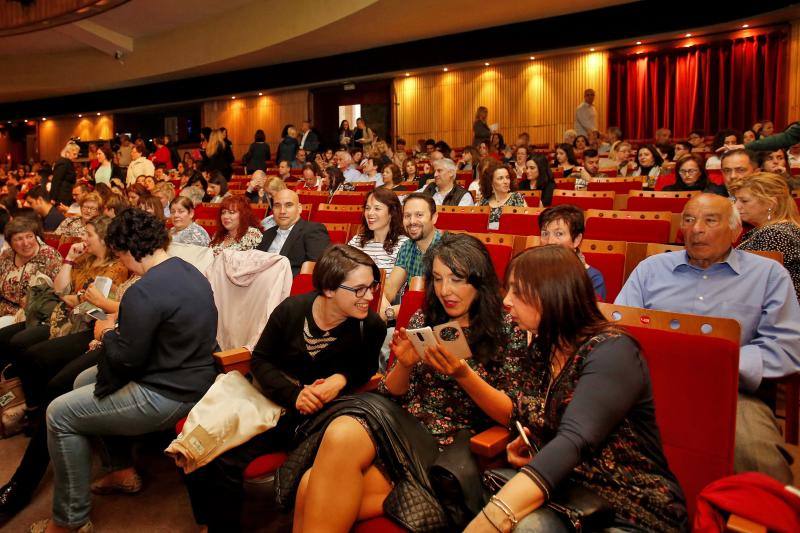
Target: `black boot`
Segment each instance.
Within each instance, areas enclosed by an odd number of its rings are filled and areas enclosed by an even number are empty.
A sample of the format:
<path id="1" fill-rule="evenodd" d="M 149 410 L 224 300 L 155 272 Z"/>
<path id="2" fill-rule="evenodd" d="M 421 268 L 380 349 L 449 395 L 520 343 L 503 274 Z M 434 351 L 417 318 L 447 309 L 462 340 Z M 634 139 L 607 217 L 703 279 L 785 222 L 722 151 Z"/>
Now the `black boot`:
<path id="1" fill-rule="evenodd" d="M 9 483 L 0 488 L 0 524 L 3 524 L 11 519 L 29 503 L 32 495 L 17 482 L 12 479 Z"/>

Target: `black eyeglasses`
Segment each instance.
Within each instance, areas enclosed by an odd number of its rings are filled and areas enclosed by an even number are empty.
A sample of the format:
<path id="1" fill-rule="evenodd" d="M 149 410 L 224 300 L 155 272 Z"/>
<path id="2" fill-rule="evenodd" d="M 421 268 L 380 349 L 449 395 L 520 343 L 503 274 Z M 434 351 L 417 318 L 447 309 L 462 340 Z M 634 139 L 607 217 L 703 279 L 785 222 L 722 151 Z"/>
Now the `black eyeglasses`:
<path id="1" fill-rule="evenodd" d="M 377 289 L 379 285 L 379 282 L 375 281 L 369 286 L 351 287 L 342 284 L 338 286 L 338 287 L 354 293 L 357 298 L 361 298 L 365 296 L 365 295 L 368 290 L 373 291 Z"/>

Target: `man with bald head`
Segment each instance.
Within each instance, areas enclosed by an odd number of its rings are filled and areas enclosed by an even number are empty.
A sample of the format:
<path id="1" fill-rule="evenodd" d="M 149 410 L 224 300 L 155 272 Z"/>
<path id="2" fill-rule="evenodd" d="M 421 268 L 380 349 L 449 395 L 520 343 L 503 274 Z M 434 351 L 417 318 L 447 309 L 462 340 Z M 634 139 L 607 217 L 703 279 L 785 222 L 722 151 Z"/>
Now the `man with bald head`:
<path id="1" fill-rule="evenodd" d="M 738 212 L 727 198 L 713 194 L 701 194 L 687 202 L 681 217 L 681 227 L 685 240 L 685 251 L 654 255 L 641 262 L 631 274 L 615 302 L 620 305 L 734 319 L 741 325 L 739 369 L 739 397 L 737 409 L 735 460 L 734 467 L 737 472 L 758 471 L 771 476 L 785 484 L 792 484 L 788 453 L 783 446 L 784 441 L 771 409 L 756 396 L 772 385 L 768 380 L 782 377 L 800 371 L 800 309 L 790 276 L 779 262 L 731 247 L 741 233 L 741 222 Z"/>
<path id="2" fill-rule="evenodd" d="M 277 253 L 288 258 L 294 275 L 298 274 L 304 261 L 317 261 L 326 247 L 330 244 L 330 239 L 326 228 L 323 224 L 307 221 L 302 218 L 302 205 L 297 194 L 289 189 L 284 189 L 273 195 L 273 215 L 276 225 L 265 232 L 258 249 L 267 252 Z"/>

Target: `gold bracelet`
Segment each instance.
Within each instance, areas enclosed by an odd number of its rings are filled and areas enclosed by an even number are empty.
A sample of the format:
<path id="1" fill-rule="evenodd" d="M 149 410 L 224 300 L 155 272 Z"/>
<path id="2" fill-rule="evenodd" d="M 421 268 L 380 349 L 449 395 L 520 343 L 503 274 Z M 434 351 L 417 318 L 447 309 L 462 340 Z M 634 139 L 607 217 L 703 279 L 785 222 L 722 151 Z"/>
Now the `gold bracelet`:
<path id="1" fill-rule="evenodd" d="M 512 525 L 512 531 L 518 523 L 518 521 L 515 516 L 515 515 L 509 506 L 495 495 L 490 498 L 490 503 L 494 504 L 497 507 L 505 514 L 510 521 Z"/>

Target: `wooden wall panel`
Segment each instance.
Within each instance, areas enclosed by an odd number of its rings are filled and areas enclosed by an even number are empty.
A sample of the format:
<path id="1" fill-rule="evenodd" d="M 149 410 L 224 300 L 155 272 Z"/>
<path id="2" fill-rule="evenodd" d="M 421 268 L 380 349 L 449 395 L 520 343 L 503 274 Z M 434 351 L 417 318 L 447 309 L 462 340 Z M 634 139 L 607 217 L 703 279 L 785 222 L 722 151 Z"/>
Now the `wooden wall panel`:
<path id="1" fill-rule="evenodd" d="M 225 126 L 228 131 L 228 137 L 233 144 L 234 155 L 238 161 L 253 141 L 256 129 L 263 129 L 274 159 L 276 148 L 280 141 L 280 134 L 286 124 L 293 124 L 299 129 L 303 120 L 308 117 L 308 89 L 283 91 L 257 96 L 207 102 L 203 103 L 203 125 L 214 128 Z"/>
<path id="2" fill-rule="evenodd" d="M 606 126 L 606 97 L 608 82 L 608 58 L 605 52 L 567 55 L 479 68 L 461 69 L 396 78 L 394 85 L 397 101 L 397 133 L 411 145 L 421 138 L 443 139 L 456 148 L 472 142 L 472 125 L 476 108 L 484 104 L 489 110 L 489 124 L 498 123 L 500 131 L 507 141 L 513 141 L 519 133 L 528 132 L 533 143 L 552 142 L 562 139 L 563 131 L 574 126 L 574 111 L 583 99 L 583 91 L 591 86 L 596 92 L 595 106 L 598 110 L 598 125 L 603 130 Z"/>
<path id="3" fill-rule="evenodd" d="M 52 162 L 59 157 L 60 152 L 70 138 L 78 137 L 85 141 L 105 139 L 110 139 L 114 136 L 113 123 L 113 115 L 102 115 L 79 118 L 62 117 L 39 122 L 38 136 L 39 140 L 39 158 Z"/>
<path id="4" fill-rule="evenodd" d="M 791 22 L 791 29 L 789 43 L 788 85 L 789 87 L 788 102 L 788 115 L 785 123 L 788 124 L 800 120 L 800 20 L 796 20 Z"/>

